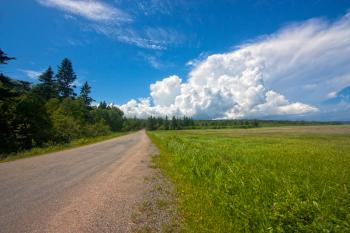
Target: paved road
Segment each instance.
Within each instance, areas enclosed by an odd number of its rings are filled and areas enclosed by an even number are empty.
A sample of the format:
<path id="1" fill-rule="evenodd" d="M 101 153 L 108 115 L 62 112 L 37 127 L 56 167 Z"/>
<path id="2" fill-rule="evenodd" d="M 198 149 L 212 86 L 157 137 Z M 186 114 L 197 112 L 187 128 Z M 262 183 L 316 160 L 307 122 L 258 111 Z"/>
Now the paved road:
<path id="1" fill-rule="evenodd" d="M 0 232 L 78 232 L 130 232 L 130 220 L 132 213 L 132 208 L 136 202 L 142 201 L 142 197 L 144 190 L 144 177 L 149 175 L 151 171 L 148 165 L 150 156 L 155 150 L 144 131 L 135 133 L 103 142 L 74 149 L 26 159 L 0 164 Z"/>

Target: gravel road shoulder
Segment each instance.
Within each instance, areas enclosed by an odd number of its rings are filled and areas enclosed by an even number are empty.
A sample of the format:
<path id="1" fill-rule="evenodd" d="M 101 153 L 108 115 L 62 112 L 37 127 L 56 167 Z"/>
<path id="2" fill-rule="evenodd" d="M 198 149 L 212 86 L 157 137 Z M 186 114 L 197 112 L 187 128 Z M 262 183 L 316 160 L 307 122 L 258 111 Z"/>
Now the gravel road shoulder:
<path id="1" fill-rule="evenodd" d="M 174 195 L 173 185 L 170 182 L 155 166 L 151 165 L 152 172 L 149 176 L 145 178 L 146 190 L 143 201 L 134 206 L 133 214 L 131 220 L 132 225 L 131 230 L 135 233 L 140 233 L 161 232 L 168 233 L 173 232 L 173 233 L 181 231 L 181 220 L 180 215 L 177 211 L 177 201 Z"/>

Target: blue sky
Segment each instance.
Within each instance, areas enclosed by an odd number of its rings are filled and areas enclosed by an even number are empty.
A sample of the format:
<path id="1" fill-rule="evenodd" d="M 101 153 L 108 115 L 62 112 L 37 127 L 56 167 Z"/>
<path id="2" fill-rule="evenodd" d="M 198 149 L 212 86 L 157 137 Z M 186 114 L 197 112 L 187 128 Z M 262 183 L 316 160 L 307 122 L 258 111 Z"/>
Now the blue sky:
<path id="1" fill-rule="evenodd" d="M 271 0 L 249 1 L 234 0 L 230 1 L 152 0 L 131 1 L 117 0 L 75 0 L 0 0 L 2 11 L 0 18 L 1 37 L 0 44 L 2 49 L 17 60 L 2 68 L 5 73 L 14 78 L 35 82 L 35 76 L 50 65 L 55 69 L 65 56 L 71 59 L 78 77 L 78 84 L 87 81 L 92 85 L 92 95 L 94 99 L 117 103 L 127 114 L 143 117 L 150 115 L 190 115 L 200 118 L 225 118 L 254 117 L 263 118 L 342 119 L 349 120 L 350 116 L 345 116 L 343 111 L 349 107 L 344 101 L 338 101 L 336 106 L 329 107 L 323 104 L 329 98 L 337 98 L 337 92 L 350 85 L 350 69 L 344 69 L 345 62 L 350 60 L 350 53 L 345 53 L 349 49 L 350 41 L 346 37 L 348 32 L 350 0 L 275 1 Z M 299 51 L 302 57 L 292 57 L 296 54 L 280 52 L 285 48 L 294 46 L 287 43 L 287 37 L 298 44 L 294 51 Z M 319 54 L 328 54 L 343 51 L 339 59 L 335 56 L 326 56 L 323 60 L 319 58 Z M 316 86 L 331 81 L 330 88 L 318 91 Z M 293 59 L 297 62 L 308 59 L 297 66 L 289 63 Z M 326 34 L 325 39 L 330 41 L 322 42 L 320 38 Z M 303 46 L 308 41 L 313 41 L 313 45 Z M 322 65 L 318 68 L 312 67 L 311 63 Z M 275 63 L 285 58 L 285 63 Z M 272 66 L 279 68 L 271 71 Z M 242 64 L 246 68 L 238 69 Z M 335 39 L 335 46 L 330 46 Z M 323 66 L 322 74 L 318 73 Z M 282 43 L 285 47 L 278 47 Z"/>

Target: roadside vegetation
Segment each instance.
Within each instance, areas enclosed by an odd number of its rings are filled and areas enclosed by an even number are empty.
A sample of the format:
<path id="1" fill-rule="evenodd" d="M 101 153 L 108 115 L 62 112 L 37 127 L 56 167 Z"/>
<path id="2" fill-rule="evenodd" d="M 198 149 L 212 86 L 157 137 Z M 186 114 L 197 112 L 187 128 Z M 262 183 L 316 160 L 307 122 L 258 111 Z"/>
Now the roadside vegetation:
<path id="1" fill-rule="evenodd" d="M 51 66 L 38 77 L 38 83 L 34 84 L 27 82 L 13 79 L 0 72 L 0 161 L 10 156 L 14 156 L 18 158 L 30 154 L 53 151 L 62 148 L 66 148 L 77 144 L 81 145 L 89 141 L 97 141 L 96 137 L 111 135 L 115 132 L 119 132 L 139 129 L 143 127 L 142 122 L 124 118 L 122 111 L 116 107 L 102 102 L 96 106 L 92 106 L 93 99 L 90 96 L 91 89 L 90 85 L 86 82 L 81 86 L 78 96 L 75 92 L 76 87 L 75 84 L 77 77 L 73 69 L 73 65 L 69 59 L 65 58 L 58 67 L 55 75 Z M 8 62 L 15 59 L 0 50 L 0 64 L 4 66 Z"/>
<path id="2" fill-rule="evenodd" d="M 184 232 L 350 232 L 350 126 L 324 126 L 257 128 L 251 129 L 214 130 L 153 131 L 148 133 L 152 140 L 160 148 L 160 156 L 155 158 L 155 162 L 173 182 L 178 197 L 179 209 L 184 221 Z"/>
<path id="3" fill-rule="evenodd" d="M 129 132 L 116 132 L 109 134 L 100 136 L 84 138 L 76 139 L 68 143 L 50 145 L 52 146 L 35 147 L 31 149 L 17 152 L 11 154 L 7 154 L 7 156 L 0 159 L 0 162 L 6 162 L 35 156 L 65 150 L 71 149 L 82 146 L 107 140 L 110 139 L 121 136 L 125 135 Z"/>

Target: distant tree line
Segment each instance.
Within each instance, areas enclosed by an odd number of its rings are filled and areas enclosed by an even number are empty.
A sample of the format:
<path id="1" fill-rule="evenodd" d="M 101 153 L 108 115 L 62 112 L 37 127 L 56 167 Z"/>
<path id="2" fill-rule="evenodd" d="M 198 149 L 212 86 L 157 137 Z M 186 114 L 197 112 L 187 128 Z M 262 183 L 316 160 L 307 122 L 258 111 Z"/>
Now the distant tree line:
<path id="1" fill-rule="evenodd" d="M 192 118 L 188 117 L 185 116 L 181 118 L 177 118 L 174 116 L 169 120 L 167 116 L 165 118 L 157 117 L 152 117 L 152 116 L 147 119 L 146 124 L 146 128 L 149 130 L 177 130 L 186 128 L 190 128 L 195 125 L 194 124 L 194 120 Z"/>
<path id="2" fill-rule="evenodd" d="M 149 130 L 170 130 L 193 129 L 213 129 L 234 128 L 248 128 L 259 127 L 259 120 L 194 120 L 190 117 L 177 117 L 173 116 L 170 120 L 167 116 L 165 118 L 157 117 L 149 117 L 146 121 L 145 127 Z"/>
<path id="3" fill-rule="evenodd" d="M 335 124 L 343 124 L 340 122 L 329 122 L 307 121 L 301 121 L 279 120 L 269 120 L 247 119 L 235 119 L 213 120 L 194 120 L 189 117 L 173 117 L 169 120 L 168 117 L 163 118 L 157 117 L 150 117 L 146 120 L 139 120 L 141 125 L 149 130 L 171 130 L 194 129 L 221 129 L 248 128 L 265 127 L 288 126 L 295 126 Z"/>
<path id="4" fill-rule="evenodd" d="M 125 119 L 123 127 L 126 130 L 145 128 L 148 130 L 173 130 L 196 129 L 214 129 L 237 128 L 253 128 L 261 126 L 262 121 L 256 120 L 248 120 L 244 119 L 236 120 L 194 120 L 193 118 L 184 116 L 182 117 L 174 117 L 176 116 L 168 117 L 156 117 L 152 116 L 145 119 L 141 119 L 133 118 Z"/>
<path id="5" fill-rule="evenodd" d="M 113 106 L 108 106 L 104 101 L 97 106 L 91 105 L 94 100 L 90 97 L 91 88 L 87 81 L 83 84 L 78 95 L 75 92 L 75 82 L 77 78 L 70 60 L 65 58 L 58 67 L 55 75 L 51 66 L 38 77 L 39 84 L 34 84 L 23 81 L 13 79 L 0 72 L 0 154 L 6 154 L 35 147 L 69 142 L 74 139 L 85 137 L 91 137 L 108 134 L 114 131 L 129 130 L 139 129 L 145 126 L 136 121 L 125 119 L 121 110 Z M 0 49 L 0 64 L 4 65 L 15 58 L 9 56 Z"/>

